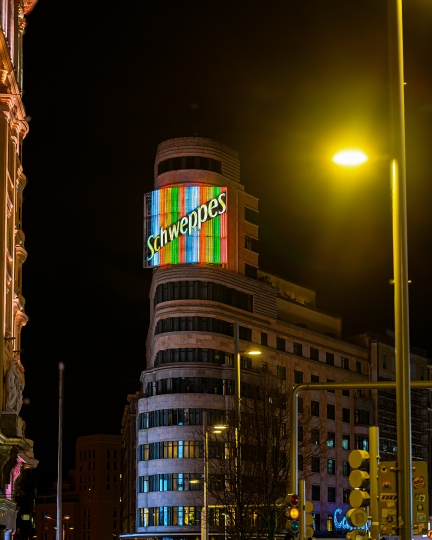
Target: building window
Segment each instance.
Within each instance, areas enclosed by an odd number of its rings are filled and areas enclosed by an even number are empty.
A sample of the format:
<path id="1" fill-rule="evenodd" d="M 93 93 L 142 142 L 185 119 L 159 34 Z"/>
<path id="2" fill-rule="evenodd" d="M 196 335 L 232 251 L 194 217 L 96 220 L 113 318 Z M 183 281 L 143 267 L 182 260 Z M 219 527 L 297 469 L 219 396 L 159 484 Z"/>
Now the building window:
<path id="1" fill-rule="evenodd" d="M 326 364 L 333 366 L 334 366 L 334 354 L 329 352 L 326 352 Z"/>
<path id="2" fill-rule="evenodd" d="M 355 410 L 355 424 L 358 425 L 365 425 L 370 426 L 370 421 L 369 423 L 370 418 L 369 411 L 360 409 L 359 410 Z"/>
<path id="3" fill-rule="evenodd" d="M 259 215 L 258 211 L 257 211 L 245 206 L 245 220 L 253 224 L 258 225 L 259 225 Z"/>
<path id="4" fill-rule="evenodd" d="M 333 383 L 336 381 L 329 379 L 327 379 L 327 383 Z M 335 393 L 335 390 L 328 390 L 329 393 Z"/>
<path id="5" fill-rule="evenodd" d="M 245 249 L 247 249 L 256 253 L 258 253 L 258 239 L 245 235 Z"/>
<path id="6" fill-rule="evenodd" d="M 318 349 L 311 347 L 310 350 L 310 359 L 315 360 L 319 360 L 319 353 Z"/>
<path id="7" fill-rule="evenodd" d="M 346 397 L 350 397 L 350 390 L 342 390 L 342 396 Z"/>
<path id="8" fill-rule="evenodd" d="M 360 374 L 362 373 L 362 369 L 361 362 L 357 361 L 356 364 L 356 371 L 359 375 Z"/>
<path id="9" fill-rule="evenodd" d="M 346 370 L 349 370 L 349 358 L 343 357 L 342 358 L 342 368 Z"/>
<path id="10" fill-rule="evenodd" d="M 294 342 L 294 354 L 298 356 L 303 356 L 302 345 L 303 344 L 299 343 Z"/>
<path id="11" fill-rule="evenodd" d="M 327 418 L 331 420 L 335 420 L 335 405 L 331 404 L 327 404 Z"/>
<path id="12" fill-rule="evenodd" d="M 261 345 L 266 346 L 268 345 L 268 337 L 267 333 L 261 332 Z"/>
<path id="13" fill-rule="evenodd" d="M 277 365 L 276 367 L 277 375 L 277 379 L 281 380 L 286 381 L 286 367 L 281 366 Z"/>
<path id="14" fill-rule="evenodd" d="M 314 530 L 319 531 L 321 530 L 321 520 L 320 515 L 319 513 L 315 513 L 314 515 L 313 513 L 314 519 L 314 523 L 313 521 L 314 529 Z"/>
<path id="15" fill-rule="evenodd" d="M 281 351 L 285 351 L 285 339 L 283 338 L 277 337 L 277 350 Z"/>
<path id="16" fill-rule="evenodd" d="M 304 403 L 303 398 L 299 397 L 298 398 L 298 413 L 303 413 L 303 409 Z"/>
<path id="17" fill-rule="evenodd" d="M 174 157 L 161 161 L 158 165 L 158 176 L 166 172 L 177 170 L 194 169 L 212 171 L 222 175 L 222 162 L 210 157 L 196 156 L 185 156 L 181 157 Z"/>
<path id="18" fill-rule="evenodd" d="M 346 450 L 350 450 L 350 435 L 346 434 L 343 434 L 342 437 L 342 448 Z"/>
<path id="19" fill-rule="evenodd" d="M 335 433 L 333 432 L 327 432 L 327 446 L 330 447 L 335 447 Z"/>
<path id="20" fill-rule="evenodd" d="M 295 370 L 294 371 L 294 382 L 295 384 L 299 384 L 303 383 L 303 372 Z"/>
<path id="21" fill-rule="evenodd" d="M 336 502 L 336 488 L 332 486 L 329 486 L 328 489 L 328 502 Z"/>
<path id="22" fill-rule="evenodd" d="M 382 367 L 383 369 L 387 369 L 387 355 L 383 354 L 382 357 Z"/>
<path id="23" fill-rule="evenodd" d="M 197 281 L 184 281 L 163 283 L 158 285 L 155 292 L 154 303 L 155 308 L 160 303 L 172 300 L 209 300 L 232 306 L 246 311 L 253 312 L 253 295 L 241 291 L 218 283 L 195 280 Z"/>
<path id="24" fill-rule="evenodd" d="M 316 501 L 320 501 L 320 485 L 312 485 L 312 500 Z"/>
<path id="25" fill-rule="evenodd" d="M 320 415 L 319 406 L 319 402 L 317 401 L 313 401 L 312 399 L 311 404 L 311 415 L 319 417 Z"/>
<path id="26" fill-rule="evenodd" d="M 326 528 L 329 534 L 334 532 L 334 521 L 333 514 L 332 516 L 331 514 L 327 516 Z"/>
<path id="27" fill-rule="evenodd" d="M 343 504 L 349 504 L 350 500 L 350 494 L 351 490 L 348 488 L 343 488 Z"/>
<path id="28" fill-rule="evenodd" d="M 318 457 L 312 457 L 311 460 L 311 471 L 314 472 L 320 472 L 320 458 Z"/>
<path id="29" fill-rule="evenodd" d="M 368 437 L 359 435 L 355 435 L 355 449 L 363 450 L 368 451 L 369 449 L 369 441 Z"/>
<path id="30" fill-rule="evenodd" d="M 346 423 L 350 423 L 350 409 L 346 408 L 342 408 L 342 422 Z"/>
<path id="31" fill-rule="evenodd" d="M 350 467 L 349 462 L 345 461 L 343 461 L 342 468 L 342 473 L 344 477 L 348 477 L 350 474 Z"/>
<path id="32" fill-rule="evenodd" d="M 247 263 L 245 263 L 245 276 L 256 280 L 258 277 L 258 271 L 257 267 L 254 266 Z"/>
<path id="33" fill-rule="evenodd" d="M 327 473 L 331 475 L 335 475 L 336 473 L 335 459 L 328 459 L 327 462 Z"/>
<path id="34" fill-rule="evenodd" d="M 299 471 L 303 471 L 304 467 L 304 461 L 303 456 L 304 455 L 300 454 L 298 456 L 298 469 Z"/>
<path id="35" fill-rule="evenodd" d="M 320 443 L 320 436 L 319 429 L 314 428 L 312 429 L 311 430 L 311 444 L 314 444 L 319 445 Z"/>
<path id="36" fill-rule="evenodd" d="M 252 340 L 252 329 L 240 325 L 239 328 L 239 338 L 242 340 L 251 342 Z"/>
<path id="37" fill-rule="evenodd" d="M 298 442 L 303 442 L 303 438 L 304 434 L 303 430 L 303 426 L 298 426 Z"/>
<path id="38" fill-rule="evenodd" d="M 311 382 L 314 383 L 319 383 L 319 376 L 317 375 L 311 375 Z"/>

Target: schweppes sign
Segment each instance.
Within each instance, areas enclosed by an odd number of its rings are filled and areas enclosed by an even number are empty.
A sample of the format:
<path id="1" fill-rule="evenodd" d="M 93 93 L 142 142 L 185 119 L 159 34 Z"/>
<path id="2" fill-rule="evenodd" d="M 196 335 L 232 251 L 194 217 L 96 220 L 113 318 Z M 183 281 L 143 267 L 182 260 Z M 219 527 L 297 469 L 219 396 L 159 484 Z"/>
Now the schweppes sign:
<path id="1" fill-rule="evenodd" d="M 227 262 L 227 188 L 215 186 L 194 186 L 185 186 L 171 187 L 151 192 L 145 195 L 144 206 L 145 217 L 144 226 L 144 267 L 152 267 L 162 265 L 186 263 L 195 264 L 221 264 Z"/>

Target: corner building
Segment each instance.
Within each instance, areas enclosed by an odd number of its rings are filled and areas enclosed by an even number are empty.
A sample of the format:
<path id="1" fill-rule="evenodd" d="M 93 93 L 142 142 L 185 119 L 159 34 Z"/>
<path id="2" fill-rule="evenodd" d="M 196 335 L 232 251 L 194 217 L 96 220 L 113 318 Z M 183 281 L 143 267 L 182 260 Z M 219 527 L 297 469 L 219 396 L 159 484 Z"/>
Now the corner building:
<path id="1" fill-rule="evenodd" d="M 226 260 L 213 264 L 206 262 L 155 265 L 150 293 L 151 319 L 147 342 L 147 366 L 141 375 L 141 390 L 137 411 L 137 509 L 136 532 L 120 535 L 124 538 L 199 538 L 203 500 L 202 486 L 189 482 L 203 475 L 202 436 L 203 410 L 207 411 L 208 423 L 212 425 L 225 420 L 224 412 L 235 406 L 233 323 L 240 324 L 240 351 L 258 347 L 263 354 L 252 359 L 245 356 L 241 358 L 241 383 L 246 388 L 260 372 L 267 371 L 286 381 L 287 389 L 299 382 L 355 382 L 369 380 L 368 349 L 341 341 L 341 320 L 316 309 L 315 292 L 258 270 L 258 200 L 245 192 L 240 180 L 240 166 L 237 152 L 220 143 L 204 138 L 182 138 L 166 141 L 158 146 L 155 164 L 155 189 L 212 186 L 227 189 Z M 302 396 L 313 412 L 310 429 L 315 429 L 316 443 L 326 447 L 324 455 L 305 471 L 308 499 L 315 502 L 315 529 L 334 532 L 335 522 L 341 523 L 349 504 L 349 451 L 355 448 L 368 449 L 368 428 L 373 415 L 371 395 L 364 391 L 332 392 L 317 391 Z M 170 244 L 162 231 L 170 224 L 169 219 L 161 228 L 162 218 L 156 227 L 144 229 L 153 235 L 151 246 L 162 252 Z M 144 237 L 145 266 L 149 266 L 148 257 L 154 256 Z M 146 197 L 145 215 L 148 224 L 151 220 L 150 199 Z M 160 254 L 160 260 L 168 261 L 176 249 L 172 246 L 170 255 Z M 176 213 L 171 223 L 176 220 L 181 224 L 182 213 Z"/>

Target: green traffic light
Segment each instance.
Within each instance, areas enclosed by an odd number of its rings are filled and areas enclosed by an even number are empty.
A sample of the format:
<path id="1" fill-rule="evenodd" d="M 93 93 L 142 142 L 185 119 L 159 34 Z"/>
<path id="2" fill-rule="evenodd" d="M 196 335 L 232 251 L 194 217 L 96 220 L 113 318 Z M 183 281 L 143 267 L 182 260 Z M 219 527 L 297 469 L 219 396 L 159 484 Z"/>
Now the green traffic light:
<path id="1" fill-rule="evenodd" d="M 299 523 L 298 521 L 295 521 L 291 522 L 290 528 L 292 532 L 297 533 L 299 530 Z"/>

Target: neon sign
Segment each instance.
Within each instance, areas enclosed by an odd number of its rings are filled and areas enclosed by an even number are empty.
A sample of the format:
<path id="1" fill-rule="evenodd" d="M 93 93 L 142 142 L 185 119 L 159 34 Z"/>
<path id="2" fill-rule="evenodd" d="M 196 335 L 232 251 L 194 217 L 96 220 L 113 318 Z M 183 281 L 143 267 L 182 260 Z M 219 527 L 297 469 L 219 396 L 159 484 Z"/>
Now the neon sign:
<path id="1" fill-rule="evenodd" d="M 144 225 L 144 267 L 153 267 L 162 265 L 188 263 L 220 264 L 228 262 L 227 243 L 227 188 L 216 186 L 192 185 L 194 186 L 179 186 L 166 188 L 146 194 L 144 200 L 145 204 L 144 211 L 145 218 Z"/>
<path id="2" fill-rule="evenodd" d="M 350 525 L 346 517 L 347 516 L 343 516 L 341 520 L 338 519 L 338 515 L 343 515 L 343 513 L 342 509 L 338 508 L 334 511 L 333 522 L 334 520 L 334 525 L 336 529 L 352 530 L 355 528 L 354 527 Z M 370 528 L 370 520 L 368 520 L 365 526 L 355 527 L 358 529 L 369 530 Z"/>

